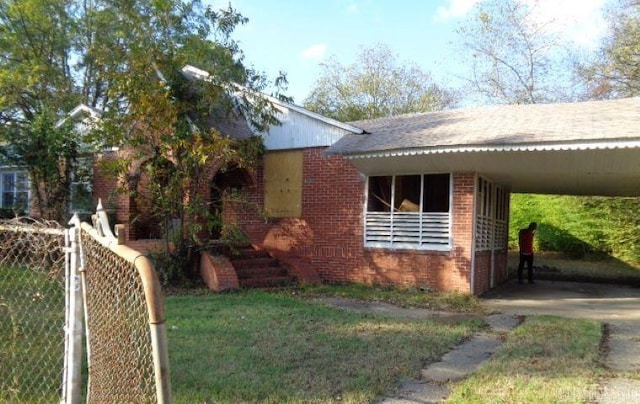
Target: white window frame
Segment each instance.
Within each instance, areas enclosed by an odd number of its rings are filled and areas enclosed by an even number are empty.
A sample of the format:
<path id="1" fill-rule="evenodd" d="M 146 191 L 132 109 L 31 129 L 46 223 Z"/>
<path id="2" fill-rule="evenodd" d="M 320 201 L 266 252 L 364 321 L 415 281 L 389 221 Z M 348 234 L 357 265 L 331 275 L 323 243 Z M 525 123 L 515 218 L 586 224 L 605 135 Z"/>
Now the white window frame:
<path id="1" fill-rule="evenodd" d="M 13 193 L 13 198 L 14 202 L 18 200 L 17 195 L 20 193 L 26 193 L 26 202 L 24 207 L 20 207 L 25 213 L 29 212 L 30 207 L 31 189 L 31 185 L 28 171 L 17 167 L 2 167 L 0 170 L 0 209 L 15 209 L 17 205 L 5 206 L 4 194 L 9 192 Z M 5 190 L 5 182 L 4 180 L 6 175 L 13 175 L 13 190 L 9 191 Z M 19 185 L 18 176 L 23 174 L 26 178 L 25 185 L 26 189 L 19 188 L 17 185 Z"/>
<path id="2" fill-rule="evenodd" d="M 71 176 L 69 184 L 68 207 L 68 211 L 70 214 L 77 213 L 91 213 L 93 209 L 91 198 L 93 191 L 93 156 L 82 156 L 77 159 L 76 165 L 70 173 Z M 83 188 L 89 192 L 89 206 L 76 206 L 77 201 L 76 194 L 78 188 Z M 78 172 L 83 164 L 86 171 L 84 176 L 78 176 Z"/>
<path id="3" fill-rule="evenodd" d="M 405 249 L 437 251 L 451 251 L 453 243 L 451 237 L 453 198 L 453 173 L 420 173 L 418 174 L 384 175 L 367 176 L 365 183 L 365 197 L 363 213 L 363 244 L 367 248 Z M 396 177 L 420 175 L 420 203 L 418 212 L 399 212 L 392 209 L 388 212 L 368 212 L 369 192 L 370 177 L 392 177 L 391 188 L 391 206 L 395 206 Z M 423 212 L 423 207 L 425 180 L 425 175 L 436 175 L 445 174 L 449 176 L 449 191 L 448 212 Z"/>

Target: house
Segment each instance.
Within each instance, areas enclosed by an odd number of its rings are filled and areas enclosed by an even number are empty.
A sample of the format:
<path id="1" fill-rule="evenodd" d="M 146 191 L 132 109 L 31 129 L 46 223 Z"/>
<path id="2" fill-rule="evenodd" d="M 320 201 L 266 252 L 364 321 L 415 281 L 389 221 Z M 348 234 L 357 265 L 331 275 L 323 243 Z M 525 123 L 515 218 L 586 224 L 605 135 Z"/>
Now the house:
<path id="1" fill-rule="evenodd" d="M 316 271 L 324 282 L 353 282 L 402 285 L 431 289 L 482 294 L 507 278 L 507 242 L 510 193 L 527 193 L 618 196 L 640 196 L 640 98 L 618 100 L 539 105 L 494 106 L 417 114 L 340 124 L 294 106 L 280 105 L 283 125 L 263 134 L 268 150 L 254 181 L 247 182 L 243 191 L 259 210 L 228 202 L 225 206 L 225 219 L 243 228 L 254 244 L 283 258 L 292 257 Z"/>
<path id="2" fill-rule="evenodd" d="M 35 202 L 34 189 L 29 178 L 29 172 L 23 167 L 0 163 L 0 210 L 3 216 L 12 217 L 16 214 L 21 214 L 37 215 L 38 208 Z M 71 183 L 68 209 L 70 213 L 78 212 L 85 213 L 91 211 L 92 205 L 91 196 L 92 156 L 84 150 L 80 150 L 83 154 L 79 159 L 79 169 L 75 170 Z M 89 132 L 100 118 L 100 113 L 94 109 L 81 103 L 68 113 L 66 117 L 57 122 L 54 127 L 58 128 L 68 122 L 72 122 L 74 130 L 82 136 Z"/>
<path id="3" fill-rule="evenodd" d="M 431 290 L 456 291 L 481 294 L 506 280 L 509 203 L 511 193 L 528 193 L 619 196 L 640 196 L 640 98 L 616 100 L 536 105 L 503 105 L 407 115 L 348 123 L 339 122 L 294 105 L 265 96 L 276 107 L 281 124 L 261 133 L 254 130 L 243 120 L 217 123 L 227 136 L 243 137 L 256 134 L 262 136 L 267 150 L 259 169 L 207 170 L 207 188 L 200 190 L 205 201 L 222 210 L 225 224 L 243 231 L 255 247 L 268 252 L 291 265 L 317 275 L 325 283 L 352 282 L 389 285 L 401 285 Z M 98 169 L 93 173 L 93 198 L 109 199 L 114 221 L 127 224 L 127 237 L 130 242 L 159 236 L 151 218 L 145 218 L 146 208 L 135 195 L 113 193 L 117 184 Z M 123 180 L 130 182 L 130 189 L 144 190 L 146 180 L 141 169 L 145 161 L 142 157 Z M 109 149 L 98 155 L 98 159 L 114 159 L 132 151 Z M 207 79 L 207 73 L 188 66 L 183 73 L 194 79 Z"/>

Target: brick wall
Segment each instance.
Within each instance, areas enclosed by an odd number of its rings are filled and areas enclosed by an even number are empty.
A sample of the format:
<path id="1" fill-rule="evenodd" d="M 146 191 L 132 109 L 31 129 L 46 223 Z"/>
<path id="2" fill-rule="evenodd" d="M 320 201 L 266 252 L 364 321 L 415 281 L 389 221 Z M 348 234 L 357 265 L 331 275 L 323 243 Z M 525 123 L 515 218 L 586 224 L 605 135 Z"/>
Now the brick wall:
<path id="1" fill-rule="evenodd" d="M 136 238 L 130 234 L 131 228 L 129 224 L 132 216 L 131 207 L 131 199 L 128 193 L 117 192 L 120 179 L 114 177 L 104 165 L 106 163 L 113 162 L 121 156 L 122 152 L 115 151 L 98 154 L 94 162 L 93 183 L 93 194 L 94 202 L 97 203 L 98 199 L 101 199 L 104 207 L 109 215 L 109 219 L 117 222 L 110 224 L 125 224 L 125 232 L 127 240 Z"/>
<path id="2" fill-rule="evenodd" d="M 255 184 L 246 190 L 249 203 L 225 203 L 225 222 L 240 225 L 250 237 L 253 243 L 261 247 L 302 258 L 319 273 L 322 280 L 329 283 L 356 282 L 371 284 L 394 284 L 444 290 L 470 291 L 471 244 L 473 220 L 473 196 L 475 180 L 475 174 L 453 174 L 453 214 L 452 235 L 454 242 L 452 250 L 445 252 L 363 248 L 363 217 L 365 178 L 343 157 L 323 155 L 324 148 L 304 149 L 302 209 L 301 218 L 275 219 L 265 219 L 261 213 L 264 191 L 262 170 L 258 170 Z"/>
<path id="3" fill-rule="evenodd" d="M 245 200 L 224 201 L 225 223 L 239 225 L 248 235 L 254 245 L 296 258 L 317 272 L 323 281 L 328 283 L 357 282 L 369 284 L 393 284 L 449 291 L 470 291 L 474 217 L 473 209 L 476 175 L 472 173 L 453 173 L 452 238 L 454 243 L 450 252 L 366 248 L 363 244 L 363 219 L 365 179 L 349 161 L 339 156 L 323 156 L 324 148 L 304 149 L 302 204 L 301 218 L 269 219 L 263 215 L 264 181 L 261 168 L 257 170 L 256 176 L 245 180 Z M 117 222 L 127 224 L 134 213 L 129 194 L 115 194 L 116 181 L 96 166 L 94 177 L 94 197 L 102 197 L 105 207 L 117 214 Z M 490 260 L 478 251 L 474 260 L 476 268 L 474 290 L 478 295 L 489 289 Z M 496 283 L 501 283 L 507 275 L 505 252 L 495 256 Z M 210 188 L 205 181 L 200 191 L 205 199 L 209 197 Z M 117 159 L 118 153 L 101 155 L 101 159 Z M 135 239 L 131 233 L 128 225 L 128 239 Z M 214 167 L 206 175 L 212 176 Z"/>
<path id="4" fill-rule="evenodd" d="M 490 289 L 491 267 L 491 251 L 481 251 L 476 253 L 474 264 L 475 268 L 474 279 L 474 293 L 478 294 L 482 294 Z"/>
<path id="5" fill-rule="evenodd" d="M 488 291 L 491 289 L 491 268 L 493 264 L 494 287 L 506 281 L 508 277 L 508 269 L 507 265 L 508 251 L 508 240 L 505 238 L 505 244 L 500 249 L 493 251 L 477 251 L 475 254 L 474 265 L 475 269 L 474 276 L 474 293 L 479 295 Z M 509 212 L 509 207 L 507 203 L 507 217 Z M 508 235 L 508 227 L 506 230 Z M 509 200 L 507 195 L 507 201 Z"/>

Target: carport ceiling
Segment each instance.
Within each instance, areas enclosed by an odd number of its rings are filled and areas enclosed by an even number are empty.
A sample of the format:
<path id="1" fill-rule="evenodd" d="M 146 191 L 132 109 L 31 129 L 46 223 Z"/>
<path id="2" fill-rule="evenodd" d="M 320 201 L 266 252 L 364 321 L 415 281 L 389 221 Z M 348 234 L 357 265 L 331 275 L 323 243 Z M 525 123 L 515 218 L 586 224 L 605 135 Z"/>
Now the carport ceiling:
<path id="1" fill-rule="evenodd" d="M 361 135 L 348 135 L 328 149 L 328 153 L 346 155 L 361 172 L 370 175 L 406 174 L 432 172 L 476 172 L 508 188 L 513 192 L 555 194 L 616 196 L 640 196 L 640 97 L 618 100 L 556 104 L 501 106 L 444 111 L 355 122 L 351 124 L 362 128 L 369 133 Z"/>

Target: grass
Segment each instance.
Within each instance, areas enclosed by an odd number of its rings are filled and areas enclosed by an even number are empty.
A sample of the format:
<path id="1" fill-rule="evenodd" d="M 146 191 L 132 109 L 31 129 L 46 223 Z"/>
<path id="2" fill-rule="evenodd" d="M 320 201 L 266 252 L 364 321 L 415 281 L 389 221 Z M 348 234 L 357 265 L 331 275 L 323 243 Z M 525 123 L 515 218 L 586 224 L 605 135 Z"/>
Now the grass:
<path id="1" fill-rule="evenodd" d="M 55 402 L 58 398 L 61 381 L 64 346 L 64 288 L 58 276 L 18 266 L 5 266 L 0 269 L 0 402 Z"/>
<path id="2" fill-rule="evenodd" d="M 597 396 L 597 380 L 606 372 L 600 364 L 600 344 L 602 336 L 601 326 L 597 321 L 568 319 L 552 316 L 534 316 L 526 318 L 525 323 L 510 333 L 503 348 L 486 364 L 477 372 L 455 386 L 447 402 L 454 403 L 529 403 L 592 402 Z"/>
<path id="3" fill-rule="evenodd" d="M 389 303 L 402 307 L 409 307 L 458 312 L 476 312 L 482 309 L 480 300 L 475 296 L 469 294 L 454 292 L 424 292 L 418 289 L 395 287 L 374 287 L 358 284 L 344 284 L 342 285 L 326 285 L 306 286 L 295 293 L 302 297 L 337 297 L 369 301 L 377 301 Z"/>
<path id="4" fill-rule="evenodd" d="M 621 284 L 640 286 L 640 264 L 636 264 L 626 263 L 612 258 L 610 259 L 587 260 L 583 259 L 578 260 L 574 259 L 570 259 L 558 253 L 550 252 L 540 252 L 535 255 L 534 267 L 543 269 L 544 270 L 536 269 L 533 275 L 538 279 L 585 282 L 593 282 Z M 508 264 L 511 276 L 515 277 L 518 264 L 518 253 L 513 251 L 509 253 Z M 526 277 L 526 267 L 524 271 Z"/>
<path id="5" fill-rule="evenodd" d="M 201 290 L 194 293 L 166 296 L 166 302 L 173 396 L 176 403 L 229 403 L 233 402 L 288 403 L 366 403 L 378 399 L 402 381 L 418 378 L 421 369 L 485 326 L 479 314 L 483 314 L 481 301 L 465 294 L 424 292 L 419 290 L 345 285 L 309 287 L 272 292 L 250 291 L 216 294 Z M 606 374 L 599 361 L 602 332 L 599 322 L 533 315 L 525 323 L 507 335 L 504 347 L 477 372 L 462 382 L 453 385 L 449 401 L 454 403 L 515 402 L 588 402 L 594 400 L 598 379 Z M 4 364 L 28 346 L 45 347 L 50 338 L 29 327 L 39 323 L 41 317 L 60 317 L 40 298 L 52 292 L 38 292 L 48 283 L 46 275 L 14 271 L 0 274 L 0 281 L 10 286 L 0 297 L 0 358 Z M 322 297 L 340 297 L 360 300 L 389 302 L 404 307 L 418 307 L 469 314 L 442 321 L 411 319 L 344 310 L 327 306 L 318 300 Z M 1 401 L 15 398 L 8 383 L 15 379 L 16 368 L 26 369 L 29 376 L 20 378 L 31 383 L 44 377 L 37 363 L 25 360 L 9 366 L 0 366 Z M 27 318 L 16 323 L 18 310 L 28 314 Z M 51 378 L 58 384 L 59 364 Z M 21 396 L 20 402 L 30 402 L 29 396 Z M 8 340 L 12 345 L 1 345 Z"/>
<path id="6" fill-rule="evenodd" d="M 303 290 L 296 294 L 253 291 L 225 294 L 208 294 L 197 296 L 171 296 L 166 299 L 173 396 L 176 403 L 208 402 L 327 403 L 333 402 L 366 403 L 391 389 L 401 380 L 416 378 L 426 363 L 433 362 L 485 324 L 480 320 L 463 320 L 442 324 L 432 321 L 385 317 L 336 309 L 306 298 L 321 295 L 321 288 L 312 292 Z M 370 294 L 383 293 L 371 288 Z"/>

